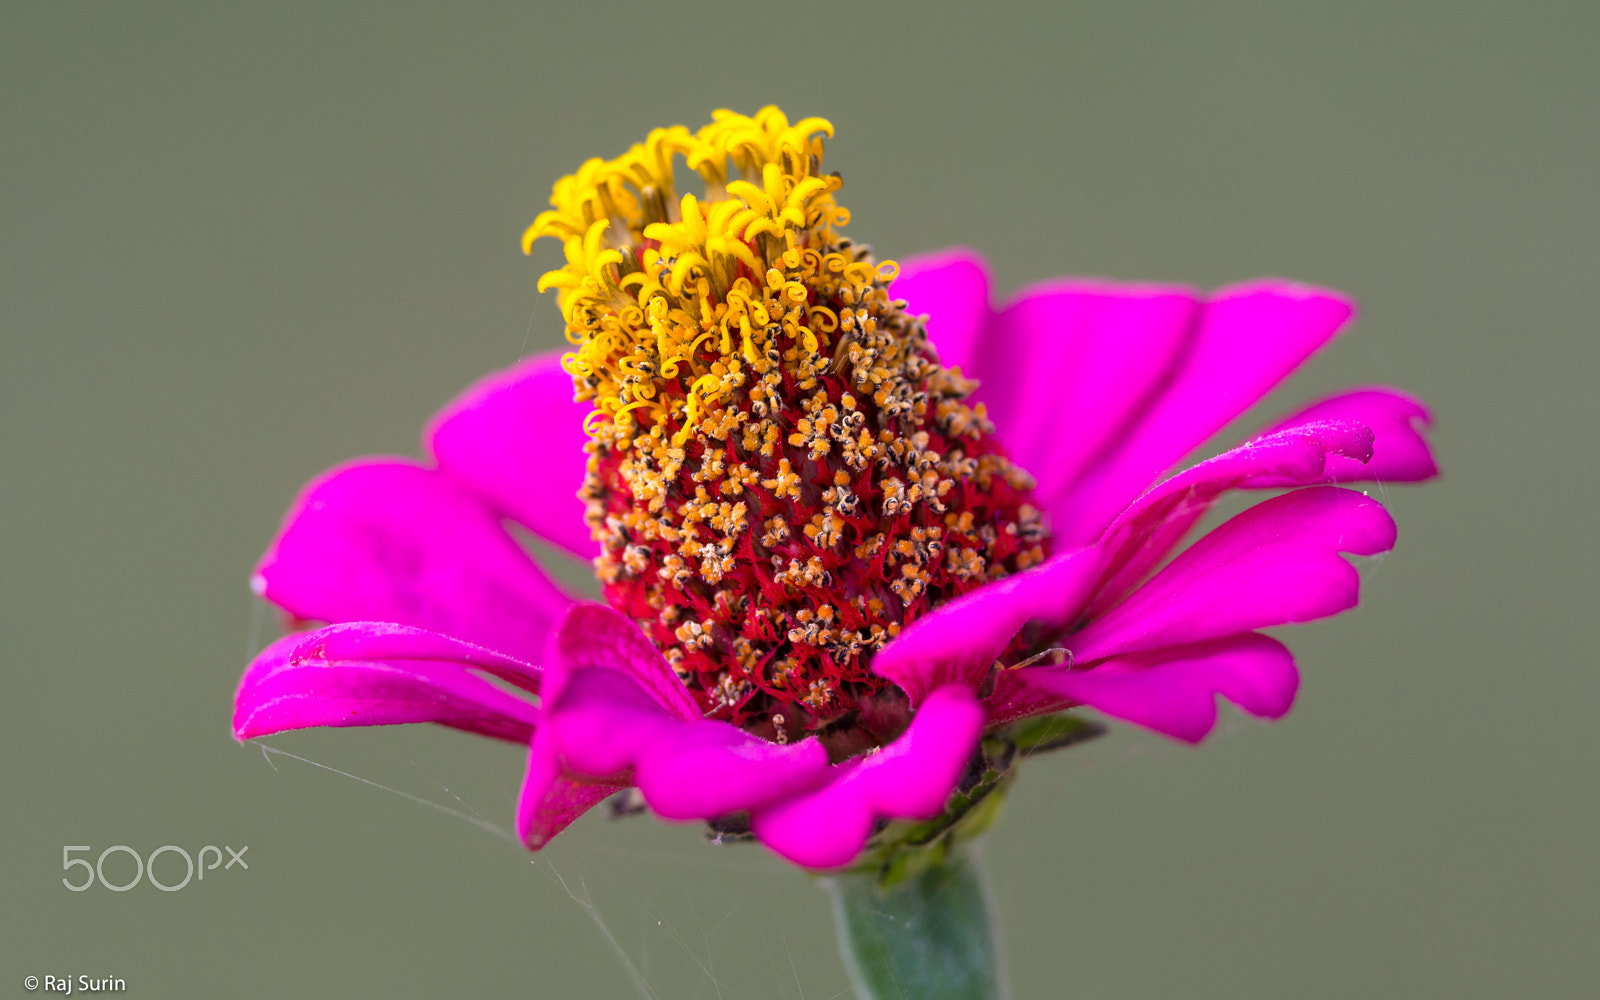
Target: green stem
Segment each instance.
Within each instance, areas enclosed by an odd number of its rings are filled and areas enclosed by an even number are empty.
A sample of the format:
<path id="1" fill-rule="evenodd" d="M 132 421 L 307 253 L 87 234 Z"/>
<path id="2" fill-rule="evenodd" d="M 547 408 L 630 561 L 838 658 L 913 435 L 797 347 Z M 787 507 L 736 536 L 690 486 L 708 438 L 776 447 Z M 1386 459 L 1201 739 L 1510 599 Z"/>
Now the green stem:
<path id="1" fill-rule="evenodd" d="M 1010 996 L 997 929 L 992 919 L 987 869 L 979 844 L 965 844 L 942 853 L 942 857 L 886 889 L 874 872 L 843 873 L 823 880 L 833 902 L 840 950 L 860 1000 L 997 1000 Z"/>

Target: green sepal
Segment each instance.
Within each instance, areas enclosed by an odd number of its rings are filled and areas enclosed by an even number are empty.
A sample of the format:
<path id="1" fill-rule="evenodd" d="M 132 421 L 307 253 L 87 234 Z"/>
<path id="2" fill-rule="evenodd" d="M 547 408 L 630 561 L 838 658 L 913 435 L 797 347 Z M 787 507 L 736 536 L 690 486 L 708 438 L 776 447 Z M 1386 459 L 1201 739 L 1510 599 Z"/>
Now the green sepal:
<path id="1" fill-rule="evenodd" d="M 997 820 L 1022 758 L 1092 739 L 1106 731 L 1099 724 L 1065 713 L 1023 720 L 985 734 L 942 814 L 925 821 L 896 820 L 880 828 L 855 863 L 823 880 L 832 898 L 841 952 L 860 1000 L 885 1000 L 915 997 L 921 1000 L 993 1000 L 1010 996 L 981 852 L 975 840 Z"/>
<path id="2" fill-rule="evenodd" d="M 942 863 L 958 845 L 975 840 L 999 818 L 1007 789 L 1015 781 L 1020 761 L 1026 757 L 1079 743 L 1103 734 L 1104 726 L 1065 712 L 1023 720 L 985 734 L 965 774 L 940 815 L 925 821 L 894 820 L 878 830 L 861 855 L 845 871 L 852 875 L 872 875 L 880 889 L 887 890 Z"/>
<path id="3" fill-rule="evenodd" d="M 1103 725 L 1066 712 L 1028 718 L 1015 723 L 1003 731 L 1022 757 L 1063 748 L 1101 736 L 1107 731 Z"/>

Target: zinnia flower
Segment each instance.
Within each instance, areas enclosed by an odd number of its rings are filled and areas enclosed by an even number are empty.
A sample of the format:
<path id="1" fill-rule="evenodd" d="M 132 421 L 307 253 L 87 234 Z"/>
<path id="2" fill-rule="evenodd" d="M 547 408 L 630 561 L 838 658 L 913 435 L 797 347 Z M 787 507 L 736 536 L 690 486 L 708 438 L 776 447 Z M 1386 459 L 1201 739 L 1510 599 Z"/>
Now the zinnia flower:
<path id="1" fill-rule="evenodd" d="M 1395 524 L 1377 501 L 1332 483 L 1423 480 L 1435 474 L 1417 399 L 1376 387 L 1323 399 L 1234 449 L 1161 481 L 1172 466 L 1263 396 L 1347 324 L 1353 307 L 1337 293 L 1271 279 L 1202 294 L 1188 288 L 1063 279 L 1030 289 L 994 310 L 982 262 L 962 250 L 895 266 L 841 235 L 840 176 L 821 172 L 823 120 L 794 123 L 771 107 L 751 118 L 722 111 L 702 130 L 659 129 L 617 160 L 591 160 L 562 181 L 524 239 L 561 238 L 568 262 L 539 283 L 557 289 L 572 353 L 532 358 L 469 389 L 426 429 L 427 462 L 368 458 L 332 470 L 306 487 L 257 569 L 254 588 L 299 623 L 329 623 L 272 643 L 244 674 L 233 725 L 240 740 L 300 727 L 436 722 L 529 747 L 516 830 L 536 850 L 604 797 L 632 786 L 657 815 L 751 834 L 781 856 L 813 869 L 848 865 L 887 821 L 959 816 L 1010 775 L 1013 754 L 1041 738 L 1022 721 L 1081 705 L 1192 743 L 1213 728 L 1217 694 L 1268 720 L 1289 711 L 1299 679 L 1289 650 L 1259 629 L 1334 615 L 1357 604 L 1359 575 L 1342 554 L 1373 555 L 1393 547 Z M 595 563 L 606 605 L 577 601 L 552 582 L 518 542 L 517 529 Z M 1239 514 L 1168 559 L 1224 492 L 1286 489 Z M 674 193 L 676 155 L 705 180 L 705 196 Z"/>

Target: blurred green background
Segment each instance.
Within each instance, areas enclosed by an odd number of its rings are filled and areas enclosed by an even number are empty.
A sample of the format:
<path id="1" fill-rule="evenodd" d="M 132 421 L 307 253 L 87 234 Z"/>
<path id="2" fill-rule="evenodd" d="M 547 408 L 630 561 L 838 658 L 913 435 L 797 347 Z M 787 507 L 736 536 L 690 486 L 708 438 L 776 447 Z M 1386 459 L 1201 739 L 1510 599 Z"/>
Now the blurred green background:
<path id="1" fill-rule="evenodd" d="M 359 453 L 416 453 L 419 425 L 471 379 L 561 341 L 555 305 L 533 289 L 558 247 L 523 258 L 517 241 L 557 178 L 591 155 L 615 155 L 656 124 L 700 125 L 717 106 L 830 117 L 853 235 L 891 258 L 962 242 L 987 254 L 1003 291 L 1064 272 L 1214 285 L 1274 273 L 1346 289 L 1363 302 L 1360 324 L 1234 430 L 1242 432 L 1310 397 L 1352 383 L 1391 382 L 1435 405 L 1442 482 L 1380 491 L 1402 525 L 1399 549 L 1368 569 L 1362 609 L 1289 634 L 1306 677 L 1296 712 L 1270 727 L 1231 714 L 1198 751 L 1130 731 L 1029 767 L 990 846 L 1018 997 L 1582 997 L 1599 989 L 1600 797 L 1596 784 L 1596 469 L 1600 240 L 1600 10 L 1593 3 L 889 5 L 264 5 L 7 3 L 0 21 L 0 285 L 4 696 L 0 696 L 0 996 L 22 995 L 25 975 L 121 976 L 138 996 L 635 996 L 747 998 L 824 1000 L 848 993 L 822 891 L 757 847 L 711 848 L 694 828 L 590 816 L 539 856 L 502 841 L 522 768 L 518 749 L 432 728 L 292 734 L 266 742 L 315 764 L 233 743 L 227 723 L 237 673 L 277 626 L 246 590 L 247 574 L 297 488 L 320 469 Z M 65 890 L 63 845 L 198 846 L 248 845 L 249 870 L 218 871 L 178 892 Z M 112 856 L 107 878 L 126 879 L 132 862 Z"/>

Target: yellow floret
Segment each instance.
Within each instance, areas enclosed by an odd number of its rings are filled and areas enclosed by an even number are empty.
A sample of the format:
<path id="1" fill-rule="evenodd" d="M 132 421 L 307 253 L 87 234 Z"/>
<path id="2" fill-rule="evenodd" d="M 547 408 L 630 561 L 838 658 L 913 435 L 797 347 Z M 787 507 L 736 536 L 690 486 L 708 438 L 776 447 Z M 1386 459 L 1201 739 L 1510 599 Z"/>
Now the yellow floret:
<path id="1" fill-rule="evenodd" d="M 850 215 L 833 200 L 840 178 L 820 173 L 824 138 L 834 134 L 830 122 L 808 117 L 793 124 L 774 106 L 751 116 L 716 110 L 712 122 L 694 134 L 680 126 L 657 130 L 615 160 L 592 159 L 554 185 L 551 210 L 540 214 L 523 235 L 524 251 L 545 236 L 562 240 L 567 263 L 539 278 L 539 290 L 555 289 L 574 351 L 563 360 L 581 400 L 593 400 L 596 410 L 586 425 L 592 432 L 609 421 L 623 444 L 649 426 L 667 427 L 679 444 L 717 409 L 744 366 L 765 366 L 780 334 L 813 362 L 831 348 L 841 320 L 825 300 L 861 302 L 882 291 L 895 272 L 892 261 L 876 267 L 835 251 L 834 228 L 846 224 Z M 675 192 L 672 167 L 678 155 L 702 177 L 705 196 Z"/>

